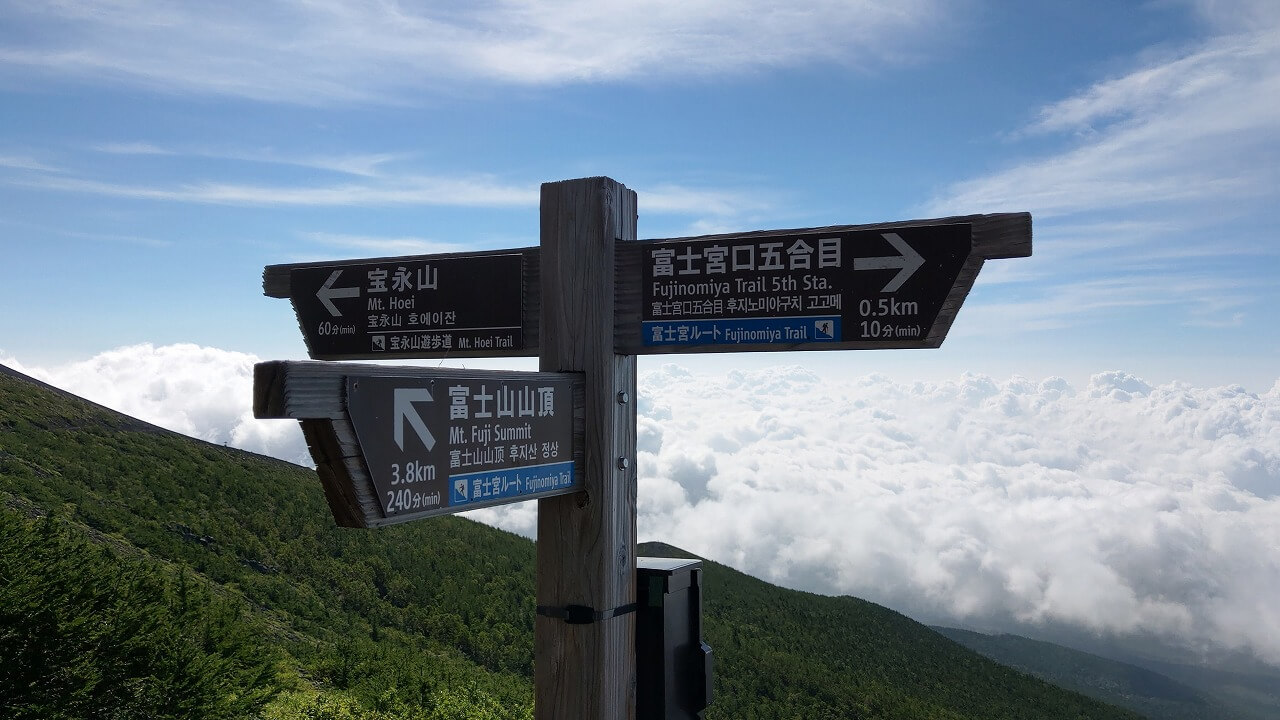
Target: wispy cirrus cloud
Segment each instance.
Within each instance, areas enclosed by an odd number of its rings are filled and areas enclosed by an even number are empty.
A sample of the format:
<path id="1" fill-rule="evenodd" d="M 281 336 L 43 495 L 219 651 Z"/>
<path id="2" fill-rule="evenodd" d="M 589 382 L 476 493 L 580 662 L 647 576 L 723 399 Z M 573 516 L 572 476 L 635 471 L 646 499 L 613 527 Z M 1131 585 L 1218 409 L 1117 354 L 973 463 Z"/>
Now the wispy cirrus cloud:
<path id="1" fill-rule="evenodd" d="M 328 170 L 355 178 L 329 184 L 218 182 L 197 180 L 164 185 L 79 177 L 67 171 L 55 174 L 44 164 L 26 157 L 14 161 L 13 167 L 34 172 L 8 182 L 30 189 L 97 195 L 124 199 L 255 207 L 387 207 L 392 206 L 537 207 L 539 190 L 537 181 L 522 185 L 488 175 L 442 176 L 416 174 L 402 170 L 409 156 L 402 153 L 358 153 L 331 155 L 289 155 L 270 151 L 227 150 L 223 151 L 168 148 L 143 141 L 97 145 L 95 151 L 117 155 L 214 158 L 242 163 L 264 163 Z M 718 223 L 769 207 L 766 193 L 746 189 L 697 187 L 667 183 L 639 190 L 644 213 L 699 217 L 702 225 Z M 432 243 L 402 238 L 390 243 L 407 248 Z M 367 241 L 370 248 L 386 242 Z"/>
<path id="2" fill-rule="evenodd" d="M 367 177 L 375 177 L 383 174 L 385 165 L 410 158 L 406 153 L 352 153 L 296 155 L 284 153 L 268 148 L 249 150 L 220 150 L 201 148 L 181 148 L 165 147 L 146 142 L 115 142 L 96 145 L 92 149 L 98 152 L 119 155 L 178 157 L 224 160 L 249 163 L 260 163 L 327 170 L 339 173 Z"/>
<path id="3" fill-rule="evenodd" d="M 1069 282 L 1039 283 L 1040 287 L 1009 300 L 966 304 L 964 311 L 952 332 L 953 337 L 980 336 L 1013 336 L 1027 332 L 1046 330 L 1061 330 L 1082 324 L 1082 319 L 1141 310 L 1160 310 L 1188 325 L 1204 327 L 1235 327 L 1244 323 L 1244 310 L 1255 303 L 1256 287 L 1241 286 L 1239 282 L 1205 273 L 1177 275 L 1132 272 L 1108 277 L 1076 278 Z"/>
<path id="4" fill-rule="evenodd" d="M 644 211 L 673 214 L 715 216 L 737 216 L 749 210 L 763 210 L 768 208 L 770 203 L 765 194 L 752 191 L 698 188 L 669 184 L 637 189 Z"/>
<path id="5" fill-rule="evenodd" d="M 9 155 L 0 154 L 0 168 L 5 168 L 15 170 L 22 170 L 44 172 L 59 172 L 59 169 L 31 156 Z"/>
<path id="6" fill-rule="evenodd" d="M 1154 50 L 1129 71 L 1101 81 L 1041 108 L 1034 119 L 1012 136 L 1013 147 L 1025 139 L 1057 144 L 1059 149 L 1022 158 L 1002 170 L 956 182 L 940 192 L 926 210 L 931 213 L 1027 210 L 1036 218 L 1036 255 L 1031 260 L 984 275 L 978 282 L 1009 285 L 1009 299 L 984 311 L 1002 313 L 1005 322 L 987 327 L 1035 328 L 1081 326 L 1107 310 L 1143 304 L 1176 308 L 1187 325 L 1230 327 L 1246 324 L 1249 314 L 1274 299 L 1274 284 L 1259 281 L 1262 267 L 1275 267 L 1278 254 L 1271 223 L 1256 220 L 1273 212 L 1280 175 L 1280 42 L 1280 5 L 1246 2 L 1192 2 L 1212 36 L 1180 51 Z"/>
<path id="7" fill-rule="evenodd" d="M 94 151 L 116 155 L 145 155 L 164 156 L 177 155 L 181 153 L 151 143 L 141 142 L 111 142 L 92 146 Z"/>
<path id="8" fill-rule="evenodd" d="M 106 4 L 0 2 L 9 30 L 0 30 L 0 64 L 33 75 L 105 80 L 172 91 L 244 97 L 262 101 L 307 103 L 404 102 L 422 89 L 475 81 L 525 85 L 734 74 L 756 69 L 822 63 L 856 65 L 903 61 L 908 48 L 946 28 L 955 4 L 928 0 L 813 0 L 782 4 L 764 0 L 689 2 L 669 0 L 641 3 L 589 0 L 543 3 L 532 0 L 500 0 L 464 5 L 271 1 L 247 4 L 115 1 Z"/>
<path id="9" fill-rule="evenodd" d="M 1028 159 L 1002 171 L 959 182 L 944 190 L 930 205 L 936 212 L 971 212 L 1018 207 L 1032 210 L 1040 219 L 1117 210 L 1140 212 L 1156 209 L 1177 214 L 1183 208 L 1221 202 L 1255 202 L 1272 197 L 1280 177 L 1280 104 L 1273 101 L 1280 96 L 1280 27 L 1278 23 L 1249 32 L 1212 38 L 1195 50 L 1098 83 L 1074 95 L 1041 108 L 1036 119 L 1021 131 L 1026 134 L 1066 134 L 1065 147 L 1059 152 Z"/>
<path id="10" fill-rule="evenodd" d="M 453 177 L 407 176 L 385 181 L 312 186 L 198 182 L 170 186 L 146 185 L 68 177 L 45 176 L 23 179 L 23 186 L 49 190 L 82 193 L 127 199 L 259 207 L 270 206 L 317 207 L 442 206 L 479 207 L 535 207 L 539 199 L 536 187 L 515 186 L 485 177 Z"/>
<path id="11" fill-rule="evenodd" d="M 94 243 L 135 245 L 154 248 L 169 247 L 174 244 L 171 240 L 145 236 L 136 234 L 122 234 L 81 231 L 13 220 L 9 218 L 0 218 L 0 225 L 15 228 L 18 232 L 6 231 L 6 237 L 28 233 L 49 234 L 71 239 L 87 241 Z"/>
<path id="12" fill-rule="evenodd" d="M 381 255 L 397 255 L 430 254 L 460 252 L 475 247 L 415 237 L 388 237 L 321 232 L 300 233 L 303 238 L 317 244 L 335 248 L 353 250 Z"/>
<path id="13" fill-rule="evenodd" d="M 264 161 L 326 170 L 358 176 L 373 177 L 385 175 L 385 165 L 407 159 L 410 155 L 402 153 L 364 153 L 362 154 L 344 154 L 321 156 L 311 156 L 278 158 L 272 154 L 267 154 Z M 232 159 L 245 160 L 254 159 L 250 156 L 240 156 Z"/>

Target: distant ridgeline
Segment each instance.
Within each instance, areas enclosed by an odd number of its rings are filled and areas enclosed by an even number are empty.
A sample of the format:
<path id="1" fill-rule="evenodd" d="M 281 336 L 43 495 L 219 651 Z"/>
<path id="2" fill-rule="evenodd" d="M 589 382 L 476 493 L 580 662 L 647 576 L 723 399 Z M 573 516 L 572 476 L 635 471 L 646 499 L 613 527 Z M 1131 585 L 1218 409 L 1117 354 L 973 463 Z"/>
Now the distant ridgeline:
<path id="1" fill-rule="evenodd" d="M 1133 663 L 1114 660 L 1050 643 L 1010 634 L 990 635 L 952 628 L 938 627 L 937 632 L 996 661 L 1066 688 L 1073 689 L 1094 698 L 1132 709 L 1152 718 L 1163 720 L 1273 720 L 1280 716 L 1280 675 L 1228 671 L 1135 658 Z"/>
<path id="2" fill-rule="evenodd" d="M 337 529 L 310 469 L 166 432 L 0 368 L 0 717 L 379 718 L 531 718 L 534 543 L 452 515 L 373 531 Z M 707 718 L 879 718 L 971 720 L 1140 717 L 1001 666 L 886 608 L 852 598 L 831 598 L 778 588 L 708 561 L 705 568 L 705 636 L 716 652 L 715 699 Z M 640 554 L 683 556 L 675 547 L 644 545 Z"/>

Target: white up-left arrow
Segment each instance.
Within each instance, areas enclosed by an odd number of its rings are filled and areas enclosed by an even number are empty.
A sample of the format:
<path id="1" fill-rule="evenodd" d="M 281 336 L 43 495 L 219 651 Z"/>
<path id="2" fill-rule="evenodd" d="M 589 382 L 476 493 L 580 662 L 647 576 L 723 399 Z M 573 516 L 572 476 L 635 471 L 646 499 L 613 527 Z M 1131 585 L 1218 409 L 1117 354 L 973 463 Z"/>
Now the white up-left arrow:
<path id="1" fill-rule="evenodd" d="M 901 255 L 897 256 L 860 258 L 854 258 L 854 270 L 870 270 L 899 269 L 899 271 L 881 291 L 886 293 L 895 292 L 924 264 L 924 258 L 896 233 L 881 233 L 883 238 L 889 242 Z"/>
<path id="2" fill-rule="evenodd" d="M 343 315 L 331 301 L 336 298 L 354 298 L 360 296 L 360 287 L 333 288 L 332 286 L 343 271 L 339 268 L 331 274 L 316 294 L 317 297 L 333 317 L 339 317 Z"/>
<path id="3" fill-rule="evenodd" d="M 428 389 L 422 388 L 395 388 L 393 394 L 393 418 L 394 428 L 393 432 L 394 440 L 400 450 L 404 451 L 404 426 L 405 422 L 411 425 L 425 447 L 429 452 L 433 447 L 436 441 L 412 403 L 433 401 Z"/>

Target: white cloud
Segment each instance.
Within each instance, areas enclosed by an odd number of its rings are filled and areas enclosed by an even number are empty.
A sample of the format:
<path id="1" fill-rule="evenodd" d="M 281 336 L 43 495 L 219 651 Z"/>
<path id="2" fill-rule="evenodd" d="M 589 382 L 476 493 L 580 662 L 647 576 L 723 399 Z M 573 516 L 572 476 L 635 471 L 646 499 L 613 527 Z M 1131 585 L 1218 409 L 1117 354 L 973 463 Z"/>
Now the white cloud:
<path id="1" fill-rule="evenodd" d="M 117 0 L 88 6 L 78 3 L 0 3 L 10 31 L 0 33 L 0 65 L 8 65 L 29 79 L 33 70 L 58 76 L 119 80 L 174 91 L 232 95 L 273 102 L 400 102 L 407 92 L 476 80 L 524 84 L 715 75 L 826 62 L 850 65 L 904 60 L 907 48 L 929 46 L 921 40 L 946 27 L 953 5 L 929 0 L 812 0 L 782 4 L 768 0 L 686 2 L 673 0 L 651 2 L 494 0 L 474 4 L 305 2 L 280 0 L 243 5 Z"/>
<path id="2" fill-rule="evenodd" d="M 1234 387 L 1153 386 L 1124 372 L 1099 373 L 1079 390 L 1058 377 L 1039 381 L 966 375 L 947 382 L 900 383 L 875 375 L 832 381 L 795 366 L 704 376 L 670 364 L 639 379 L 639 530 L 642 539 L 660 539 L 789 587 L 863 597 L 922 618 L 1027 632 L 1039 626 L 1152 636 L 1181 647 L 1243 650 L 1280 665 L 1280 617 L 1273 608 L 1280 591 L 1280 379 L 1262 396 Z M 109 351 L 82 363 L 24 371 L 112 407 L 181 432 L 305 463 L 306 451 L 295 423 L 251 419 L 251 356 L 189 345 L 141 345 Z M 536 531 L 536 502 L 472 512 L 470 516 L 527 535 Z"/>
<path id="3" fill-rule="evenodd" d="M 901 384 L 876 375 L 833 384 L 797 367 L 708 378 L 670 367 L 641 379 L 640 529 L 642 537 L 665 540 L 780 583 L 810 590 L 861 596 L 918 616 L 1002 627 L 1056 624 L 1110 633 L 1145 633 L 1180 643 L 1249 650 L 1271 663 L 1280 663 L 1280 617 L 1266 611 L 1280 584 L 1280 392 L 1254 396 L 1239 388 L 1154 387 L 1123 373 L 1100 373 L 1080 392 L 1058 378 L 1037 382 L 966 376 L 954 382 Z"/>

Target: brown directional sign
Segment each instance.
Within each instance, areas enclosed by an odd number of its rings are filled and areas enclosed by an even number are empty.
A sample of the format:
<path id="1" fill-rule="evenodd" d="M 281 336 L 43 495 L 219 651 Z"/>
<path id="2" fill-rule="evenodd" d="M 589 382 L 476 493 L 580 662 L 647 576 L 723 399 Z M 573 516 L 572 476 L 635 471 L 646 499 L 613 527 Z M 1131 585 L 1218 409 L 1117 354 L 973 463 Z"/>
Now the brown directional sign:
<path id="1" fill-rule="evenodd" d="M 292 301 L 311 357 L 319 360 L 436 357 L 510 356 L 530 354 L 526 346 L 524 269 L 526 260 L 521 250 L 494 253 L 435 255 L 348 261 L 327 264 L 274 266 L 266 272 L 287 275 L 288 296 Z"/>
<path id="2" fill-rule="evenodd" d="M 972 229 L 967 223 L 896 228 L 891 230 L 809 232 L 650 243 L 642 250 L 640 342 L 652 352 L 707 349 L 724 351 L 775 346 L 792 348 L 855 347 L 860 343 L 909 347 L 927 344 L 934 323 L 970 254 Z"/>
<path id="3" fill-rule="evenodd" d="M 1004 213 L 862 225 L 837 226 L 619 243 L 615 255 L 615 352 L 626 354 L 904 348 L 940 347 L 985 260 L 1028 256 L 1031 252 L 1031 216 L 1026 213 Z M 486 253 L 358 260 L 326 264 L 268 266 L 264 273 L 264 293 L 292 299 L 313 359 L 430 358 L 537 355 L 541 348 L 538 248 Z M 437 288 L 419 289 L 421 273 L 427 265 L 438 274 Z"/>
<path id="4" fill-rule="evenodd" d="M 577 491 L 580 487 L 582 376 L 572 374 L 389 367 L 333 363 L 270 362 L 255 367 L 255 415 L 264 418 L 300 419 L 336 520 L 344 526 L 369 527 Z"/>
<path id="5" fill-rule="evenodd" d="M 404 513 L 433 514 L 487 506 L 569 491 L 575 488 L 572 425 L 572 391 L 570 381 L 562 378 L 492 373 L 477 377 L 430 375 L 383 377 L 347 376 L 347 409 L 384 513 L 390 518 Z"/>
<path id="6" fill-rule="evenodd" d="M 1031 249 L 1031 217 L 1024 212 L 864 225 L 772 231 L 638 242 L 619 250 L 617 273 L 619 292 L 614 342 L 619 352 L 641 354 L 802 350 L 842 350 L 939 347 L 986 259 L 1029 256 Z M 623 275 L 637 279 L 624 284 Z"/>

